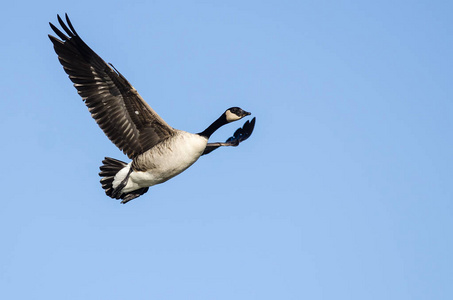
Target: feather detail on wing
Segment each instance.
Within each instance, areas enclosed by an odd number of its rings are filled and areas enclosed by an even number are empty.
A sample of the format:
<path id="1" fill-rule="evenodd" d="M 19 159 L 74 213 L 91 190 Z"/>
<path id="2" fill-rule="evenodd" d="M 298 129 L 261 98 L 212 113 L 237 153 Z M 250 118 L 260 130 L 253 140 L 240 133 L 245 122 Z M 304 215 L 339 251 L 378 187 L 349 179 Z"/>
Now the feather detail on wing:
<path id="1" fill-rule="evenodd" d="M 108 64 L 100 57 L 82 40 L 74 29 L 66 14 L 66 23 L 58 16 L 59 23 L 65 34 L 49 22 L 52 29 L 60 39 L 49 35 L 60 62 L 97 123 L 111 141 L 131 159 L 151 148 L 163 140 L 173 135 L 175 131 L 149 106 L 127 80 L 112 66 Z"/>

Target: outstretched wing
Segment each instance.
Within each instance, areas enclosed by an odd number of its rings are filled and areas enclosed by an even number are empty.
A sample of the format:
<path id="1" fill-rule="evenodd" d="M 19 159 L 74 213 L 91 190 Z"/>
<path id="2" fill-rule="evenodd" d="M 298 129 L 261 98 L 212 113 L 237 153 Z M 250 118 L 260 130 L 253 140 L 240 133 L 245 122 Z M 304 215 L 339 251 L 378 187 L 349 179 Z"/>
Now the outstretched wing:
<path id="1" fill-rule="evenodd" d="M 67 15 L 66 16 L 67 26 L 58 15 L 59 23 L 66 34 L 57 29 L 53 24 L 49 23 L 52 29 L 60 39 L 49 35 L 60 62 L 97 123 L 111 141 L 130 158 L 142 153 L 174 134 L 175 130 L 171 127 L 149 106 L 127 80 L 113 66 L 109 65 L 100 57 L 82 40 L 74 29 Z"/>
<path id="2" fill-rule="evenodd" d="M 204 155 L 208 154 L 218 148 L 222 146 L 238 146 L 240 142 L 244 141 L 250 137 L 254 129 L 256 119 L 255 117 L 250 121 L 246 121 L 242 128 L 237 129 L 232 137 L 228 138 L 225 143 L 208 143 L 202 155 Z"/>

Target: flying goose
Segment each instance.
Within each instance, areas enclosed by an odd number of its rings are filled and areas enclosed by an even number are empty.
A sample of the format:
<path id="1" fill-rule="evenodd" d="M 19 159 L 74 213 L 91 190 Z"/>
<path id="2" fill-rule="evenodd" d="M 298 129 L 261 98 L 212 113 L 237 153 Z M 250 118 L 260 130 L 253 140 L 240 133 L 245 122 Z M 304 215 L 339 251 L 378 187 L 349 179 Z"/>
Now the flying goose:
<path id="1" fill-rule="evenodd" d="M 216 143 L 208 143 L 209 137 L 219 128 L 228 123 L 239 120 L 251 114 L 238 107 L 232 107 L 228 109 L 216 120 L 202 132 L 195 134 L 172 128 L 149 106 L 121 73 L 95 53 L 78 35 L 66 14 L 66 23 L 57 15 L 58 21 L 66 35 L 51 23 L 50 27 L 60 39 L 49 35 L 60 62 L 97 123 L 109 139 L 133 161 L 127 163 L 106 156 L 100 169 L 101 183 L 103 188 L 108 196 L 115 199 L 121 199 L 123 204 L 146 193 L 150 186 L 162 183 L 181 173 L 193 164 L 201 156 L 209 153 L 221 146 L 236 146 L 250 136 L 253 131 L 255 123 L 255 118 L 247 122 L 232 135 L 226 142 Z"/>

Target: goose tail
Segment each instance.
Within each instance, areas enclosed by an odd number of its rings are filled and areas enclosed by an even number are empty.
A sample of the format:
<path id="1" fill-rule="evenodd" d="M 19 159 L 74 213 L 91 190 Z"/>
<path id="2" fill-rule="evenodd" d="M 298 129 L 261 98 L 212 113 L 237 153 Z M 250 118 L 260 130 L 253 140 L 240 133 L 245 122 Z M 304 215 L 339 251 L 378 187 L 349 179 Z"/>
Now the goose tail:
<path id="1" fill-rule="evenodd" d="M 100 168 L 99 176 L 101 177 L 100 183 L 105 191 L 106 195 L 114 199 L 122 199 L 121 203 L 125 204 L 131 200 L 140 196 L 148 191 L 148 187 L 135 190 L 130 192 L 125 193 L 121 192 L 126 185 L 130 174 L 132 172 L 132 168 L 127 163 L 110 157 L 106 157 L 102 162 L 103 164 Z M 114 177 L 121 171 L 122 171 L 119 177 L 125 177 L 120 179 Z"/>

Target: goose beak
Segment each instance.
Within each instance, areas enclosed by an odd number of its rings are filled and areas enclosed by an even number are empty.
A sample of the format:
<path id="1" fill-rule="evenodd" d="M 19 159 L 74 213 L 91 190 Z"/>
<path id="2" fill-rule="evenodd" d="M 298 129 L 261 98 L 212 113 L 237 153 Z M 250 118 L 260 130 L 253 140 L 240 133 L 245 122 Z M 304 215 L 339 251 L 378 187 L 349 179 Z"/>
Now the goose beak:
<path id="1" fill-rule="evenodd" d="M 246 111 L 243 111 L 244 117 L 250 115 L 251 115 L 251 113 Z"/>

